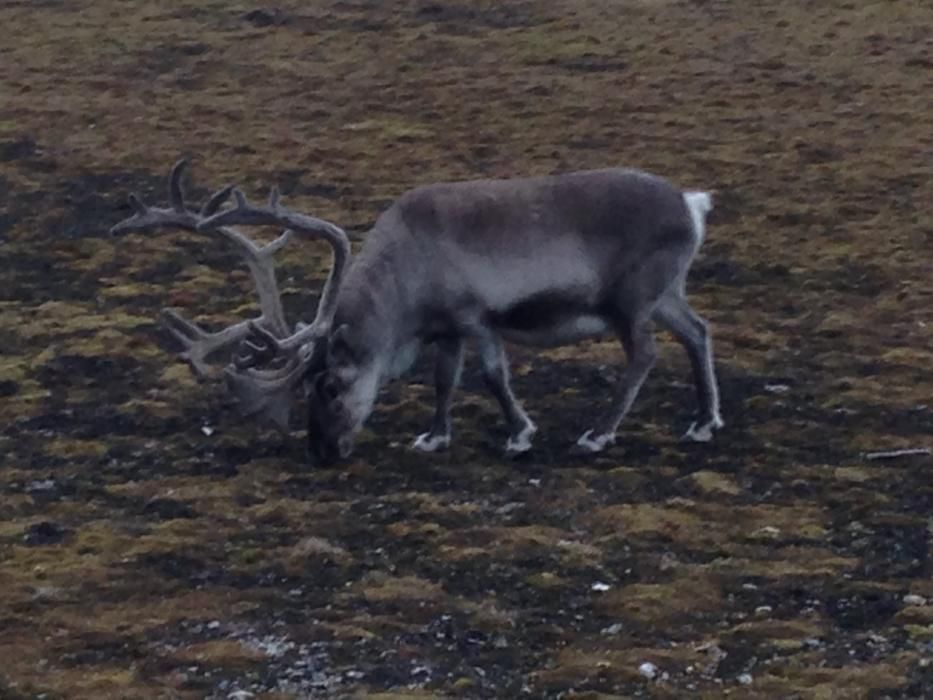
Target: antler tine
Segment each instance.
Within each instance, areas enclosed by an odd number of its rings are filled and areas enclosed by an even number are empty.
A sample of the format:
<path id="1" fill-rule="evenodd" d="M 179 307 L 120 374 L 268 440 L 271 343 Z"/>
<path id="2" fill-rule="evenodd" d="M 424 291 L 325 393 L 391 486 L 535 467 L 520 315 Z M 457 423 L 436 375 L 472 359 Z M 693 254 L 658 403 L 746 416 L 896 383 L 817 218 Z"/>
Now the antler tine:
<path id="1" fill-rule="evenodd" d="M 234 187 L 233 185 L 228 184 L 213 194 L 201 209 L 200 216 L 205 218 L 214 214 L 229 197 Z"/>
<path id="2" fill-rule="evenodd" d="M 169 189 L 170 201 L 172 208 L 175 212 L 182 213 L 186 211 L 184 199 L 184 189 L 182 179 L 188 166 L 188 160 L 183 158 L 176 162 L 172 168 L 169 180 Z"/>
<path id="3" fill-rule="evenodd" d="M 256 417 L 283 430 L 288 430 L 290 409 L 296 390 L 302 382 L 314 357 L 312 343 L 301 347 L 297 353 L 288 355 L 284 363 L 276 367 L 266 366 L 261 369 L 253 368 L 254 362 L 241 363 L 238 356 L 225 371 L 228 387 L 237 399 L 238 407 L 242 414 Z M 255 346 L 250 339 L 244 340 L 243 345 L 251 346 L 252 357 L 261 354 L 267 354 L 277 339 L 255 323 L 250 323 L 250 330 L 256 332 L 260 338 L 268 339 L 269 345 Z"/>
<path id="4" fill-rule="evenodd" d="M 207 357 L 214 352 L 244 339 L 250 332 L 250 321 L 243 321 L 216 332 L 209 332 L 171 309 L 165 308 L 162 313 L 167 329 L 186 349 L 179 355 L 188 362 L 196 376 L 202 379 L 216 378 L 217 376 L 206 362 Z"/>
<path id="5" fill-rule="evenodd" d="M 132 216 L 116 224 L 111 230 L 112 235 L 134 231 L 140 232 L 169 227 L 192 231 L 215 231 L 233 243 L 246 261 L 252 275 L 259 297 L 261 313 L 256 323 L 276 335 L 284 337 L 290 333 L 285 319 L 274 269 L 273 255 L 287 243 L 291 234 L 287 232 L 267 246 L 261 246 L 237 231 L 219 226 L 200 227 L 200 224 L 217 211 L 235 189 L 229 184 L 213 194 L 198 213 L 188 210 L 185 204 L 184 179 L 188 166 L 187 159 L 181 159 L 173 165 L 168 183 L 170 208 L 148 207 L 137 195 L 130 195 L 129 200 L 134 212 Z M 172 311 L 164 315 L 169 331 L 184 347 L 182 357 L 190 363 L 195 374 L 202 377 L 211 374 L 205 360 L 209 354 L 239 342 L 250 332 L 246 321 L 211 334 Z M 245 201 L 241 194 L 238 199 Z"/>
<path id="6" fill-rule="evenodd" d="M 131 193 L 128 198 L 130 203 L 137 215 L 141 216 L 146 214 L 148 212 L 148 208 L 135 193 Z"/>
<path id="7" fill-rule="evenodd" d="M 324 239 L 331 245 L 333 252 L 333 264 L 323 290 L 314 322 L 287 337 L 269 338 L 260 337 L 257 344 L 261 346 L 272 343 L 278 351 L 296 352 L 298 348 L 324 334 L 333 322 L 339 288 L 351 256 L 351 246 L 346 233 L 333 223 L 293 211 L 282 206 L 277 188 L 272 188 L 267 207 L 260 207 L 250 204 L 241 190 L 233 189 L 236 206 L 209 217 L 200 223 L 198 228 L 208 228 L 233 224 L 248 225 L 261 225 L 278 224 L 289 230 Z M 269 245 L 275 246 L 277 241 Z"/>
<path id="8" fill-rule="evenodd" d="M 181 159 L 173 166 L 169 179 L 170 208 L 151 207 L 145 204 L 137 194 L 130 194 L 128 199 L 134 211 L 133 215 L 119 222 L 110 229 L 111 235 L 133 232 L 142 232 L 160 228 L 177 228 L 196 231 L 199 217 L 185 209 L 182 179 L 188 165 L 187 159 Z"/>
<path id="9" fill-rule="evenodd" d="M 234 357 L 233 364 L 238 370 L 246 370 L 271 361 L 281 352 L 281 346 L 278 338 L 263 328 L 258 323 L 250 322 L 248 332 L 248 336 L 241 345 L 241 352 Z"/>
<path id="10" fill-rule="evenodd" d="M 240 371 L 228 367 L 225 371 L 228 387 L 236 398 L 240 412 L 245 415 L 255 415 L 264 420 L 272 423 L 281 429 L 287 430 L 290 409 L 295 389 L 300 385 L 308 367 L 308 360 L 302 359 L 291 362 L 278 370 L 256 370 Z"/>

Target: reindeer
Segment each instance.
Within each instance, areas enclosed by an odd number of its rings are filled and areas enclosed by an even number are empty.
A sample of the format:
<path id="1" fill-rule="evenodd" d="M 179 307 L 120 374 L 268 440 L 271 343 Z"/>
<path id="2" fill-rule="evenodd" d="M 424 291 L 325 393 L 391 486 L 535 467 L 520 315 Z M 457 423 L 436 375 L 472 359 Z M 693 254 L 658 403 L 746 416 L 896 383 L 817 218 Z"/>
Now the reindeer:
<path id="1" fill-rule="evenodd" d="M 228 185 L 213 195 L 198 213 L 186 207 L 182 185 L 186 162 L 180 160 L 170 173 L 170 208 L 151 208 L 131 194 L 134 215 L 113 227 L 113 234 L 173 227 L 222 236 L 237 247 L 251 271 L 259 295 L 260 316 L 211 333 L 172 311 L 163 311 L 169 330 L 185 348 L 182 354 L 199 377 L 217 376 L 206 363 L 209 355 L 226 348 L 236 348 L 224 374 L 243 411 L 287 428 L 293 396 L 303 387 L 307 399 L 309 452 L 317 463 L 328 464 L 350 456 L 356 436 L 372 412 L 379 388 L 408 369 L 423 344 L 436 345 L 436 406 L 430 428 L 414 440 L 413 447 L 427 453 L 450 446 L 450 410 L 467 340 L 476 342 L 487 387 L 499 403 L 508 427 L 507 454 L 519 454 L 530 450 L 536 427 L 511 390 L 504 341 L 537 346 L 562 345 L 613 332 L 629 357 L 607 412 L 576 441 L 583 450 L 597 452 L 614 443 L 616 432 L 656 360 L 652 321 L 670 330 L 686 350 L 692 366 L 700 412 L 683 439 L 706 442 L 723 426 L 707 323 L 690 308 L 684 292 L 689 267 L 701 245 L 712 200 L 707 192 L 683 191 L 664 179 L 638 170 L 608 169 L 522 179 L 470 181 L 423 186 L 405 193 L 378 218 L 355 259 L 346 233 L 334 224 L 284 208 L 274 187 L 266 206 L 251 205 L 241 191 Z M 296 233 L 329 242 L 334 258 L 312 323 L 289 329 L 282 310 L 272 258 Z M 231 226 L 275 225 L 286 229 L 275 241 L 261 247 Z M 232 192 L 236 204 L 222 210 Z"/>

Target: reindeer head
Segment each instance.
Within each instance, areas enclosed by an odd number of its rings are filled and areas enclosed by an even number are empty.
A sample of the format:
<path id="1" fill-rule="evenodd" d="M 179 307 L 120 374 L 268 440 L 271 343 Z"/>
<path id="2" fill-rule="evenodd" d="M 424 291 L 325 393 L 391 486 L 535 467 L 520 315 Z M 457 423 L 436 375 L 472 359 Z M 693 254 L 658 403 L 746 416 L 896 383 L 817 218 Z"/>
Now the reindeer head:
<path id="1" fill-rule="evenodd" d="M 322 413 L 316 381 L 309 381 L 311 377 L 329 376 L 331 348 L 340 346 L 330 341 L 332 324 L 340 282 L 350 258 L 350 244 L 345 232 L 333 224 L 280 207 L 278 192 L 273 188 L 267 207 L 249 205 L 243 193 L 228 185 L 212 196 L 199 213 L 189 210 L 185 205 L 182 179 L 187 163 L 181 160 L 173 167 L 169 184 L 171 208 L 146 207 L 136 195 L 129 198 L 136 213 L 110 229 L 113 234 L 170 227 L 221 235 L 233 244 L 244 257 L 257 288 L 261 312 L 258 318 L 237 323 L 217 332 L 208 332 L 169 309 L 163 311 L 170 333 L 186 348 L 181 355 L 199 378 L 219 378 L 207 363 L 208 356 L 225 348 L 237 346 L 231 361 L 222 373 L 242 412 L 287 429 L 292 401 L 304 381 L 311 406 L 312 455 L 325 454 L 316 444 L 340 445 L 340 436 L 347 434 L 346 421 L 329 424 L 322 418 L 341 415 L 336 403 L 328 403 L 328 412 Z M 274 270 L 274 254 L 288 243 L 294 232 L 327 240 L 333 248 L 333 265 L 323 290 L 315 319 L 310 325 L 299 324 L 292 333 L 285 320 Z M 286 230 L 271 243 L 261 246 L 230 226 L 237 225 L 280 225 Z M 236 201 L 235 207 L 219 211 L 232 192 Z"/>
<path id="2" fill-rule="evenodd" d="M 342 325 L 329 334 L 322 363 L 309 372 L 305 385 L 308 411 L 308 445 L 310 454 L 317 462 L 326 464 L 349 457 L 356 437 L 371 411 L 378 391 L 380 374 L 378 365 L 366 346 L 355 339 L 348 325 Z"/>

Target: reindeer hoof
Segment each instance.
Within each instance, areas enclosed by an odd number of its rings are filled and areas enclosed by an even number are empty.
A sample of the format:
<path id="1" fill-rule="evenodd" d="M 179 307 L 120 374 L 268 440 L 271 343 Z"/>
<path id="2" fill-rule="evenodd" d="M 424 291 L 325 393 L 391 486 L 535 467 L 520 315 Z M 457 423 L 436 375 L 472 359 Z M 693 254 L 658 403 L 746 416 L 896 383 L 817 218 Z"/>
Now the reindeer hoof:
<path id="1" fill-rule="evenodd" d="M 703 443 L 710 442 L 713 438 L 715 431 L 725 426 L 720 416 L 715 416 L 712 420 L 699 427 L 696 422 L 692 423 L 681 439 L 682 442 L 699 442 Z"/>
<path id="2" fill-rule="evenodd" d="M 413 443 L 412 447 L 417 450 L 424 452 L 433 452 L 448 448 L 450 443 L 450 435 L 434 435 L 430 433 L 425 433 L 418 436 Z"/>
<path id="3" fill-rule="evenodd" d="M 517 456 L 528 452 L 532 447 L 532 438 L 537 431 L 537 426 L 530 422 L 516 434 L 509 437 L 506 444 L 506 453 L 510 456 Z"/>
<path id="4" fill-rule="evenodd" d="M 605 433 L 597 435 L 593 435 L 593 430 L 587 430 L 578 440 L 576 445 L 581 448 L 592 453 L 601 452 L 607 445 L 611 445 L 615 443 L 615 435 L 611 433 Z"/>

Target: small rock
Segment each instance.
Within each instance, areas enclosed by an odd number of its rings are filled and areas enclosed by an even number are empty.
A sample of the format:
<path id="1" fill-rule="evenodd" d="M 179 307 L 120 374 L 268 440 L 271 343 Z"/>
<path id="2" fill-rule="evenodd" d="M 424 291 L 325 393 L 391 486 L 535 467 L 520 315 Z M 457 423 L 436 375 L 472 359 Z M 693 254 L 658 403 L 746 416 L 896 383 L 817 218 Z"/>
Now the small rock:
<path id="1" fill-rule="evenodd" d="M 468 677 L 464 676 L 457 679 L 453 684 L 453 690 L 459 692 L 463 692 L 472 689 L 475 685 L 475 681 Z"/>
<path id="2" fill-rule="evenodd" d="M 288 19 L 284 13 L 277 8 L 258 8 L 242 15 L 243 19 L 258 28 L 286 24 Z"/>
<path id="3" fill-rule="evenodd" d="M 210 436 L 214 433 L 214 428 L 208 425 L 205 425 L 201 427 L 201 431 L 204 435 L 209 437 Z"/>
<path id="4" fill-rule="evenodd" d="M 507 515 L 511 513 L 524 507 L 524 504 L 517 502 L 510 502 L 496 509 L 496 513 L 502 515 Z"/>
<path id="5" fill-rule="evenodd" d="M 915 594 L 908 594 L 904 596 L 903 601 L 904 604 L 910 606 L 923 606 L 927 604 L 926 599 L 922 596 Z"/>
<path id="6" fill-rule="evenodd" d="M 753 682 L 753 677 L 747 673 L 743 673 L 737 677 L 737 681 L 743 685 L 751 685 Z"/>
<path id="7" fill-rule="evenodd" d="M 596 582 L 591 586 L 591 590 L 598 592 L 603 592 L 607 591 L 611 589 L 611 585 L 601 582 Z"/>
<path id="8" fill-rule="evenodd" d="M 650 662 L 643 662 L 638 669 L 640 674 L 646 678 L 650 680 L 656 678 L 658 674 L 658 667 L 654 664 Z"/>
<path id="9" fill-rule="evenodd" d="M 766 384 L 764 387 L 765 391 L 776 394 L 782 394 L 786 393 L 790 391 L 790 387 L 785 384 Z"/>
<path id="10" fill-rule="evenodd" d="M 763 538 L 774 539 L 780 536 L 781 532 L 779 528 L 772 526 L 764 526 L 754 532 L 752 536 L 758 538 Z"/>
<path id="11" fill-rule="evenodd" d="M 601 630 L 601 634 L 606 635 L 618 635 L 622 630 L 624 626 L 620 623 L 614 623 L 606 627 Z"/>
<path id="12" fill-rule="evenodd" d="M 31 526 L 27 529 L 23 536 L 24 543 L 31 546 L 51 545 L 59 543 L 68 535 L 70 531 L 56 523 L 48 521 L 42 521 Z"/>
<path id="13" fill-rule="evenodd" d="M 772 606 L 766 605 L 762 605 L 757 607 L 756 607 L 755 611 L 756 615 L 762 616 L 769 615 L 773 610 Z"/>
<path id="14" fill-rule="evenodd" d="M 54 586 L 38 586 L 33 593 L 33 599 L 38 600 L 52 600 L 60 598 L 62 593 L 62 589 Z"/>

